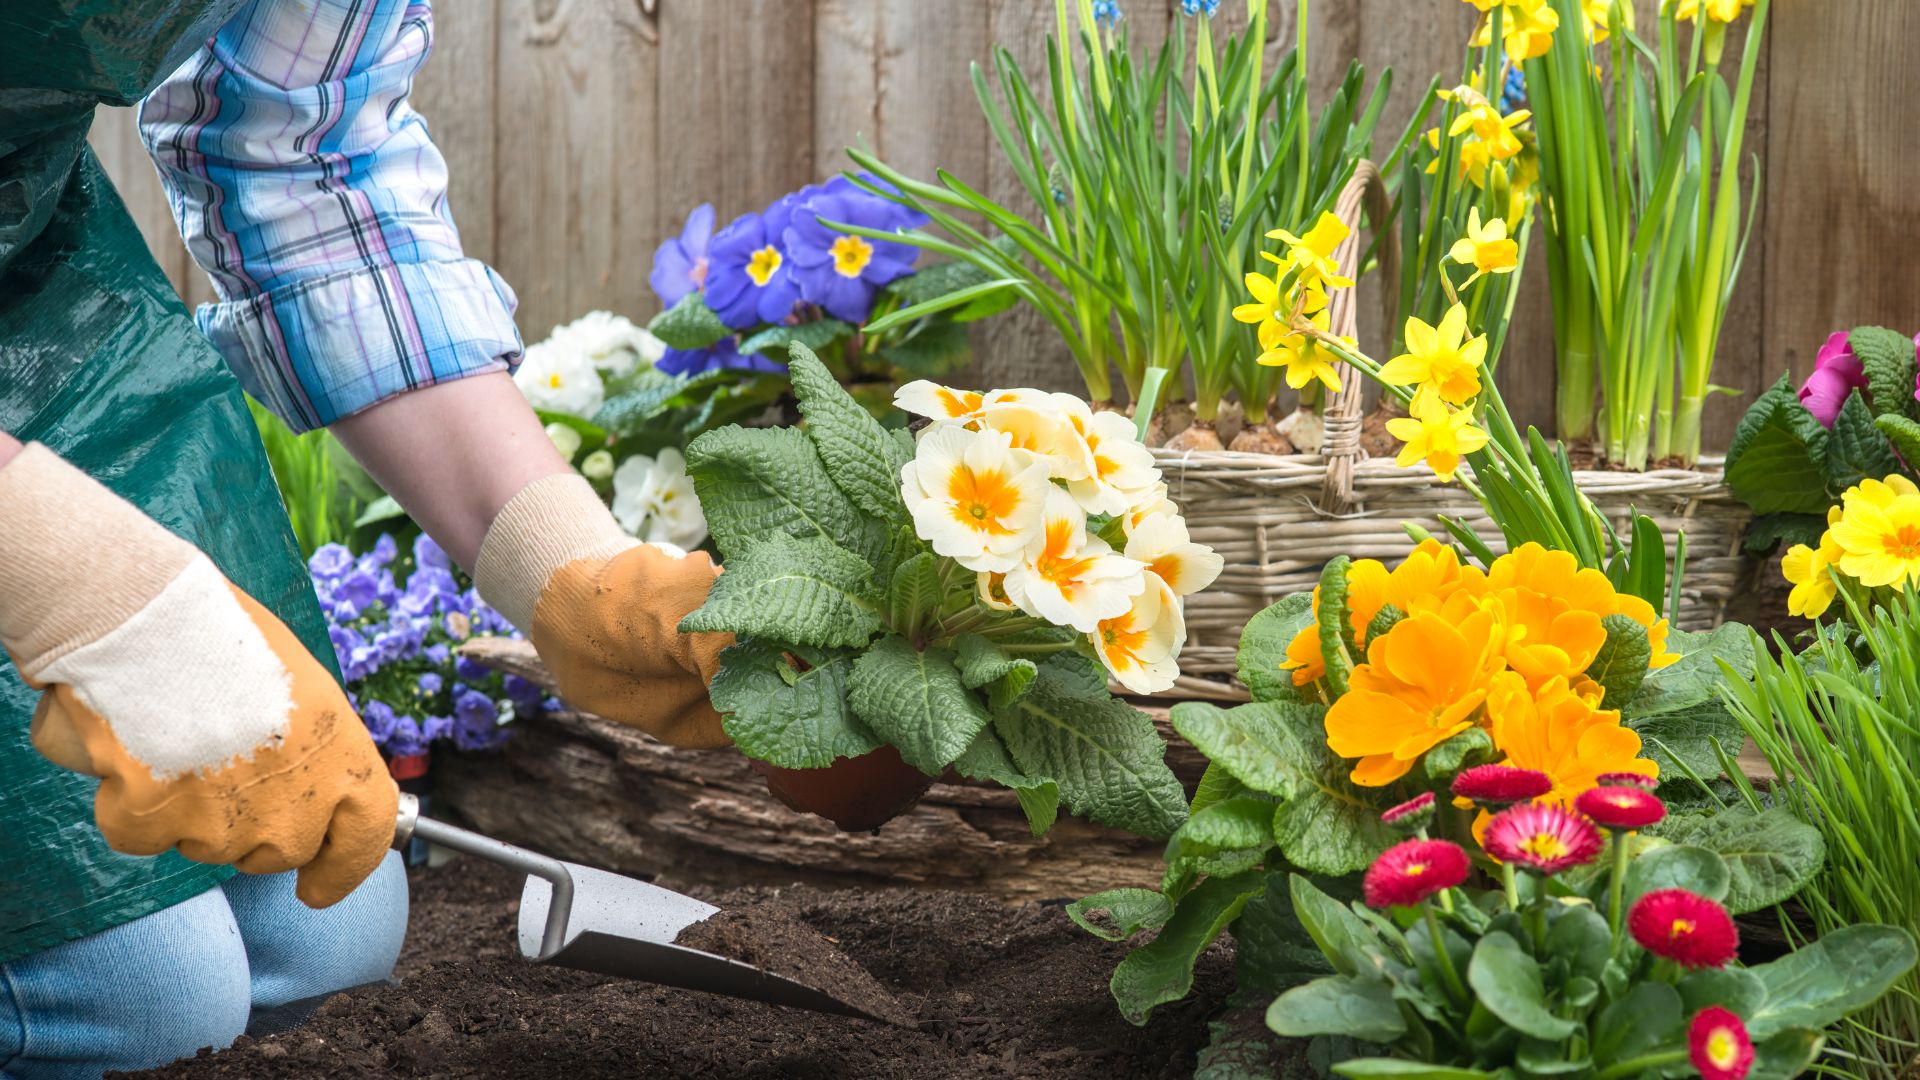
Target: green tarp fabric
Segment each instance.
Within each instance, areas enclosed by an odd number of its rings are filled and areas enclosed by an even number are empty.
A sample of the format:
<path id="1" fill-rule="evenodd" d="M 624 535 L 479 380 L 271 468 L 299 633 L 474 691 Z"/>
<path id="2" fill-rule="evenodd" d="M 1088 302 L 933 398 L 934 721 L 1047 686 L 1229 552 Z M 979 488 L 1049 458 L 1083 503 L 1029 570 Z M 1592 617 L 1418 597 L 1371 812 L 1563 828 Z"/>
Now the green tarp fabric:
<path id="1" fill-rule="evenodd" d="M 0 428 L 22 440 L 40 440 L 206 552 L 229 577 L 279 614 L 320 658 L 333 661 L 324 625 L 238 383 L 184 310 L 84 141 L 96 103 L 131 104 L 215 31 L 241 0 L 6 0 L 0 7 Z M 37 697 L 0 656 L 0 962 L 134 919 L 204 891 L 233 872 L 170 854 L 155 858 L 121 856 L 107 849 L 92 820 L 93 780 L 59 770 L 31 750 L 28 726 Z"/>

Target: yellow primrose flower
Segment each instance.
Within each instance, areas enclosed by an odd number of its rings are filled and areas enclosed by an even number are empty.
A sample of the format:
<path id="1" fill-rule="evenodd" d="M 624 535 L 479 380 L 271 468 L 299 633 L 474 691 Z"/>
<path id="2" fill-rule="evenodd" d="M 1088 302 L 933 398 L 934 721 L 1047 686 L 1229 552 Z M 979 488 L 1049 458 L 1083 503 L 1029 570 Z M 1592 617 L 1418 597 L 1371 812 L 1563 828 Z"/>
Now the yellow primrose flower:
<path id="1" fill-rule="evenodd" d="M 1920 584 L 1920 494 L 1898 488 L 1890 480 L 1885 483 L 1868 480 L 1844 497 L 1842 518 L 1828 530 L 1842 551 L 1838 564 L 1841 571 L 1868 587 L 1897 586 L 1904 582 Z M 1914 486 L 1903 481 L 1905 489 Z"/>
<path id="2" fill-rule="evenodd" d="M 1338 245 L 1350 235 L 1351 230 L 1339 217 L 1329 211 L 1323 213 L 1317 222 L 1301 237 L 1281 228 L 1266 233 L 1267 238 L 1279 240 L 1289 247 L 1286 260 L 1264 252 L 1263 257 L 1280 265 L 1290 265 L 1298 269 L 1300 282 L 1303 286 L 1352 287 L 1353 280 L 1339 276 L 1339 265 L 1330 257 Z"/>
<path id="3" fill-rule="evenodd" d="M 1257 357 L 1256 361 L 1263 366 L 1285 367 L 1285 381 L 1289 387 L 1297 390 L 1316 380 L 1332 392 L 1338 392 L 1342 387 L 1334 365 L 1341 359 L 1316 339 L 1303 332 L 1296 332 L 1282 339 Z M 1329 313 L 1323 310 L 1307 318 L 1310 324 L 1323 332 L 1329 329 Z M 1351 348 L 1356 344 L 1352 339 L 1342 338 L 1342 342 Z"/>
<path id="4" fill-rule="evenodd" d="M 1424 392 L 1416 396 L 1411 408 L 1411 416 L 1392 419 L 1387 422 L 1388 432 L 1405 443 L 1395 462 L 1398 466 L 1407 467 L 1424 460 L 1442 482 L 1450 482 L 1466 456 L 1483 448 L 1488 442 L 1488 433 L 1474 425 L 1470 410 L 1450 410 L 1437 394 Z"/>
<path id="5" fill-rule="evenodd" d="M 1128 514 L 1143 503 L 1179 516 L 1178 510 L 1165 496 L 1165 484 L 1158 484 L 1160 473 L 1146 447 L 1138 441 L 1132 421 L 1120 412 L 1104 411 L 1092 414 L 1080 432 L 1091 454 L 1091 470 L 1085 479 L 1068 481 L 1068 490 L 1089 514 Z M 1158 495 L 1152 494 L 1157 484 Z"/>
<path id="6" fill-rule="evenodd" d="M 1471 283 L 1484 274 L 1511 273 L 1517 268 L 1518 246 L 1516 241 L 1508 239 L 1506 221 L 1500 217 L 1482 225 L 1478 207 L 1472 207 L 1470 211 L 1467 233 L 1450 248 L 1450 257 L 1457 263 L 1474 266 L 1476 270 L 1461 287 Z"/>
<path id="7" fill-rule="evenodd" d="M 1501 647 L 1509 633 L 1496 610 L 1478 609 L 1454 619 L 1426 612 L 1410 615 L 1368 645 L 1366 661 L 1351 672 L 1348 692 L 1333 703 L 1324 721 L 1329 749 L 1344 758 L 1359 758 L 1349 778 L 1357 785 L 1381 787 L 1403 777 L 1425 752 L 1472 726 L 1487 696 L 1491 679 L 1501 668 Z"/>
<path id="8" fill-rule="evenodd" d="M 1379 377 L 1384 384 L 1397 386 L 1417 385 L 1453 405 L 1465 405 L 1481 390 L 1480 371 L 1488 348 L 1485 335 L 1467 338 L 1467 313 L 1463 304 L 1456 303 L 1445 313 L 1437 329 L 1416 317 L 1409 317 L 1405 325 L 1406 354 L 1395 357 L 1382 367 Z"/>
<path id="9" fill-rule="evenodd" d="M 1819 617 L 1830 607 L 1837 594 L 1837 586 L 1828 569 L 1837 565 L 1843 553 L 1830 530 L 1823 534 L 1816 549 L 1803 544 L 1793 545 L 1782 558 L 1781 568 L 1784 578 L 1794 586 L 1788 597 L 1789 614 L 1812 619 Z M 1830 514 L 1830 522 L 1839 517 L 1839 508 L 1835 507 Z"/>
<path id="10" fill-rule="evenodd" d="M 1153 575 L 1180 596 L 1191 595 L 1207 588 L 1219 575 L 1224 565 L 1224 558 L 1208 546 L 1194 542 L 1183 519 L 1176 514 L 1153 514 L 1134 526 L 1127 538 L 1123 553 L 1126 557 L 1144 564 Z"/>

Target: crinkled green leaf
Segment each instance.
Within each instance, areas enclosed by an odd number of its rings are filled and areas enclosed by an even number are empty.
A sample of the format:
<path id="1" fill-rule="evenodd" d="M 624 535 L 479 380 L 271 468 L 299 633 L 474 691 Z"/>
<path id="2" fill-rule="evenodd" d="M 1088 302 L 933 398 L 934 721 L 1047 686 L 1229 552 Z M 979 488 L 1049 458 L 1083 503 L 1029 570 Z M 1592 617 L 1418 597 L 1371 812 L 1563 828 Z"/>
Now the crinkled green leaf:
<path id="1" fill-rule="evenodd" d="M 1743 550 L 1751 554 L 1765 555 L 1780 547 L 1801 544 L 1816 546 L 1827 527 L 1825 516 L 1815 514 L 1777 513 L 1757 516 L 1750 525 L 1743 539 Z M 1920 449 L 1920 443 L 1916 443 L 1916 449 Z"/>
<path id="2" fill-rule="evenodd" d="M 888 624 L 903 634 L 916 635 L 938 610 L 945 596 L 935 554 L 922 551 L 897 565 L 886 591 L 885 605 Z"/>
<path id="3" fill-rule="evenodd" d="M 1226 710 L 1206 702 L 1182 702 L 1173 708 L 1172 721 L 1176 730 L 1204 754 L 1251 788 L 1281 797 L 1284 803 L 1275 820 L 1276 840 L 1289 862 L 1305 871 L 1336 876 L 1364 868 L 1397 838 L 1379 820 L 1375 793 L 1355 786 L 1348 777 L 1352 766 L 1326 748 L 1323 707 L 1285 702 L 1253 703 Z"/>
<path id="4" fill-rule="evenodd" d="M 792 347 L 789 371 L 808 435 L 833 482 L 869 515 L 897 526 L 910 521 L 901 495 L 902 469 L 912 460 L 870 413 L 855 402 L 807 347 L 797 342 Z"/>
<path id="5" fill-rule="evenodd" d="M 1672 814 L 1657 827 L 1657 835 L 1676 843 L 1712 850 L 1727 864 L 1731 883 L 1724 903 L 1736 915 L 1784 902 L 1812 880 L 1824 864 L 1825 844 L 1818 828 L 1800 820 L 1782 806 L 1758 812 L 1738 807 L 1704 813 Z"/>
<path id="6" fill-rule="evenodd" d="M 1878 925 L 1856 925 L 1838 928 L 1782 958 L 1750 969 L 1767 988 L 1765 1004 L 1745 1018 L 1750 1035 L 1757 1041 L 1792 1028 L 1820 1029 L 1872 1003 L 1916 963 L 1915 940 L 1903 929 Z"/>
<path id="7" fill-rule="evenodd" d="M 1406 617 L 1405 613 L 1390 603 L 1380 609 L 1369 623 L 1366 629 L 1365 641 L 1361 646 L 1361 654 L 1364 655 L 1365 645 L 1386 634 L 1396 625 Z"/>
<path id="8" fill-rule="evenodd" d="M 1884 414 L 1876 418 L 1876 425 L 1910 466 L 1920 468 L 1920 423 L 1910 417 L 1888 414 Z M 1903 469 L 1902 473 L 1910 473 Z"/>
<path id="9" fill-rule="evenodd" d="M 853 335 L 856 327 L 837 319 L 821 318 L 810 322 L 770 326 L 751 335 L 740 343 L 738 350 L 742 355 L 764 354 L 779 363 L 789 363 L 790 348 L 797 345 L 807 350 L 807 355 L 812 356 Z"/>
<path id="10" fill-rule="evenodd" d="M 1247 904 L 1231 928 L 1235 944 L 1235 980 L 1238 987 L 1273 994 L 1335 972 L 1335 968 L 1310 937 L 1296 915 L 1287 872 L 1268 872 L 1266 889 Z"/>
<path id="11" fill-rule="evenodd" d="M 1856 392 L 1847 398 L 1831 429 L 1826 460 L 1828 493 L 1830 501 L 1865 478 L 1882 479 L 1888 474 L 1901 471 L 1901 462 L 1885 432 L 1876 426 L 1873 411 Z M 1908 398 L 1912 397 L 1910 380 Z"/>
<path id="12" fill-rule="evenodd" d="M 723 714 L 723 729 L 745 755 L 785 768 L 802 769 L 824 768 L 841 757 L 855 757 L 880 748 L 882 741 L 866 728 L 847 704 L 846 683 L 855 657 L 849 653 L 828 653 L 807 649 L 796 650 L 812 666 L 803 673 L 793 667 L 779 645 L 750 639 L 725 649 L 710 691 L 713 707 Z"/>
<path id="13" fill-rule="evenodd" d="M 1242 796 L 1250 790 L 1227 770 L 1210 762 L 1196 785 L 1195 791 L 1190 803 L 1190 813 L 1196 813 L 1215 803 Z"/>
<path id="14" fill-rule="evenodd" d="M 821 536 L 862 557 L 886 579 L 894 549 L 893 531 L 854 502 L 830 477 L 825 465 L 806 433 L 790 428 L 752 429 L 730 426 L 705 433 L 688 446 L 685 457 L 712 536 L 727 561 L 751 545 L 779 535 Z"/>
<path id="15" fill-rule="evenodd" d="M 935 300 L 994 280 L 996 276 L 970 262 L 962 260 L 951 260 L 922 267 L 912 274 L 896 279 L 886 287 L 886 291 L 900 298 L 903 306 L 911 306 Z M 991 243 L 1006 258 L 1019 258 L 1019 247 L 1010 237 L 996 237 Z"/>
<path id="16" fill-rule="evenodd" d="M 1422 759 L 1422 766 L 1430 780 L 1439 785 L 1446 785 L 1460 770 L 1492 761 L 1496 751 L 1491 738 L 1483 727 L 1473 726 L 1446 740 L 1427 752 Z"/>
<path id="17" fill-rule="evenodd" d="M 733 332 L 705 302 L 702 294 L 696 291 L 688 294 L 672 307 L 655 316 L 648 325 L 648 329 L 670 348 L 692 351 L 708 348 Z"/>
<path id="18" fill-rule="evenodd" d="M 1920 420 L 1915 401 L 1916 344 L 1912 337 L 1883 327 L 1863 326 L 1853 329 L 1848 336 L 1848 346 L 1859 361 L 1868 382 L 1868 391 L 1873 399 L 1871 412 L 1882 414 L 1902 414 Z"/>
<path id="19" fill-rule="evenodd" d="M 777 536 L 740 551 L 729 559 L 704 604 L 680 623 L 682 632 L 729 632 L 744 636 L 763 637 L 792 644 L 825 647 L 860 647 L 882 628 L 870 568 L 864 560 L 824 539 Z"/>
<path id="20" fill-rule="evenodd" d="M 1031 660 L 1011 657 L 991 640 L 977 634 L 962 634 L 954 641 L 956 659 L 964 681 L 969 688 L 978 689 L 1022 671 L 1026 672 L 1029 680 L 1036 667 Z"/>
<path id="21" fill-rule="evenodd" d="M 1281 670 L 1288 645 L 1301 630 L 1313 624 L 1312 593 L 1296 593 L 1286 597 L 1255 615 L 1242 632 L 1237 653 L 1238 675 L 1256 702 L 1301 700 L 1298 689 L 1293 685 L 1291 672 Z"/>
<path id="22" fill-rule="evenodd" d="M 1725 477 L 1735 496 L 1759 513 L 1783 512 L 1824 513 L 1829 500 L 1826 479 L 1827 432 L 1799 401 L 1789 375 L 1785 375 L 1752 404 L 1739 422 L 1726 459 Z"/>
<path id="23" fill-rule="evenodd" d="M 1325 977 L 1284 992 L 1270 1005 L 1267 1015 L 1268 1027 L 1284 1037 L 1302 1038 L 1320 1035 L 1340 1035 L 1371 1042 L 1389 1042 L 1407 1033 L 1406 1022 L 1395 1000 L 1392 984 L 1380 976 L 1362 977 L 1337 975 Z"/>
<path id="24" fill-rule="evenodd" d="M 1491 931 L 1478 941 L 1466 974 L 1467 982 L 1483 1005 L 1508 1026 L 1524 1034 L 1543 1039 L 1566 1039 L 1580 1027 L 1575 1022 L 1555 1014 L 1546 996 L 1540 964 L 1504 931 Z"/>
<path id="25" fill-rule="evenodd" d="M 1359 657 L 1358 646 L 1354 643 L 1348 599 L 1348 570 L 1350 559 L 1343 555 L 1332 559 L 1323 570 L 1318 590 L 1317 623 L 1329 701 L 1336 700 L 1346 692 L 1348 674 Z"/>
<path id="26" fill-rule="evenodd" d="M 896 747 L 907 764 L 935 776 L 969 747 L 991 719 L 975 694 L 964 686 L 950 650 L 940 646 L 919 650 L 899 635 L 890 635 L 873 644 L 856 662 L 848 684 L 850 703 L 871 731 Z"/>
<path id="27" fill-rule="evenodd" d="M 1705 702 L 1718 701 L 1718 688 L 1723 676 L 1717 661 L 1726 660 L 1742 677 L 1750 677 L 1754 669 L 1753 632 L 1743 625 L 1728 623 L 1708 633 L 1694 633 L 1677 630 L 1669 630 L 1666 649 L 1681 657 L 1669 666 L 1649 673 L 1623 711 L 1628 719 L 1691 708 Z"/>
<path id="28" fill-rule="evenodd" d="M 1108 941 L 1124 941 L 1143 930 L 1156 929 L 1164 926 L 1173 913 L 1173 904 L 1161 893 L 1150 889 L 1134 888 L 1117 888 L 1094 894 L 1069 904 L 1066 909 L 1068 915 L 1078 925 L 1089 933 Z"/>
<path id="29" fill-rule="evenodd" d="M 640 373 L 626 392 L 608 398 L 593 418 L 596 424 L 624 438 L 635 435 L 678 402 L 699 391 L 740 380 L 741 372 L 731 370 L 705 372 L 690 377 L 670 375 L 657 369 L 649 369 Z"/>
<path id="30" fill-rule="evenodd" d="M 1626 615 L 1614 614 L 1601 619 L 1607 638 L 1585 674 L 1606 689 L 1601 708 L 1618 710 L 1633 697 L 1646 677 L 1651 656 L 1651 646 L 1647 628 Z"/>
<path id="31" fill-rule="evenodd" d="M 1744 744 L 1744 735 L 1736 718 L 1720 702 L 1705 702 L 1675 711 L 1628 718 L 1625 725 L 1641 736 L 1643 743 L 1642 756 L 1657 762 L 1662 778 L 1677 778 L 1685 775 L 1682 765 L 1703 778 L 1718 776 L 1722 768 L 1715 743 L 1731 754 L 1737 754 Z"/>
<path id="32" fill-rule="evenodd" d="M 1014 763 L 1003 742 L 990 726 L 983 729 L 952 764 L 955 771 L 970 779 L 992 781 L 1013 790 L 1028 820 L 1031 832 L 1036 837 L 1044 835 L 1056 821 L 1059 802 L 1059 789 L 1051 779 L 1027 775 Z"/>
<path id="33" fill-rule="evenodd" d="M 1078 816 L 1152 838 L 1168 838 L 1186 818 L 1184 790 L 1163 759 L 1166 747 L 1150 717 L 1108 694 L 1096 674 L 1089 684 L 1084 662 L 1056 656 L 1040 667 L 1028 691 L 1006 711 L 997 713 L 994 725 L 1017 765 L 1026 773 L 1053 778 L 1067 807 Z"/>
<path id="34" fill-rule="evenodd" d="M 1249 796 L 1218 802 L 1198 811 L 1192 812 L 1177 834 L 1183 843 L 1217 850 L 1265 848 L 1273 843 L 1273 822 L 1276 805 L 1273 801 Z"/>
<path id="35" fill-rule="evenodd" d="M 1200 954 L 1238 914 L 1245 903 L 1263 887 L 1259 875 L 1210 878 L 1185 896 L 1154 940 L 1130 953 L 1117 967 L 1109 985 L 1122 1013 L 1131 1023 L 1145 1024 L 1155 1007 L 1182 998 L 1191 990 L 1194 964 Z"/>

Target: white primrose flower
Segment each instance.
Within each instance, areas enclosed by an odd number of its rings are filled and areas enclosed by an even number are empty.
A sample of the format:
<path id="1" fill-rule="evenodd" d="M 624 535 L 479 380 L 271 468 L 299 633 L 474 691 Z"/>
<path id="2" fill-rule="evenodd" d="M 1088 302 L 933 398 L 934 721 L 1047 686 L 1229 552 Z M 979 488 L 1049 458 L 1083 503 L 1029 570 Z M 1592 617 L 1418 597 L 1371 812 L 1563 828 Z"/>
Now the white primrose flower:
<path id="1" fill-rule="evenodd" d="M 1093 633 L 1101 621 L 1121 615 L 1146 586 L 1145 565 L 1115 552 L 1101 539 L 1087 535 L 1085 514 L 1067 491 L 1049 484 L 1042 531 L 1029 544 L 1020 563 L 1007 573 L 1004 588 L 1009 599 L 1029 614 L 1083 633 Z"/>
<path id="2" fill-rule="evenodd" d="M 543 430 L 563 459 L 570 463 L 582 446 L 583 439 L 579 432 L 571 426 L 557 422 L 546 424 Z"/>
<path id="3" fill-rule="evenodd" d="M 942 386 L 929 380 L 915 380 L 897 388 L 893 403 L 904 412 L 933 420 L 936 424 L 949 423 L 977 425 L 983 411 L 990 406 L 1008 404 L 1045 404 L 1050 395 L 1034 389 L 993 390 L 985 393 Z"/>
<path id="4" fill-rule="evenodd" d="M 623 316 L 596 310 L 555 329 L 549 340 L 584 354 L 595 368 L 614 378 L 628 374 L 639 367 L 650 367 L 665 354 L 665 346 L 653 334 Z"/>
<path id="5" fill-rule="evenodd" d="M 1146 498 L 1161 478 L 1148 449 L 1138 441 L 1133 422 L 1117 412 L 1092 413 L 1085 432 L 1085 441 L 1089 448 L 1091 468 L 1087 474 L 1069 483 L 1069 490 L 1088 513 L 1124 514 Z"/>
<path id="6" fill-rule="evenodd" d="M 706 522 L 681 452 L 667 447 L 655 459 L 639 454 L 625 460 L 613 473 L 613 514 L 623 529 L 645 542 L 677 550 L 698 546 L 707 536 Z"/>
<path id="7" fill-rule="evenodd" d="M 1081 403 L 1067 395 L 1042 395 L 1037 398 L 1010 398 L 986 405 L 980 413 L 979 422 L 985 428 L 1007 433 L 1016 449 L 1025 450 L 1049 461 L 1051 478 L 1068 482 L 1085 479 L 1094 473 L 1094 454 L 1083 433 L 1091 420 L 1091 412 Z M 1060 407 L 1057 397 L 1073 401 L 1084 415 L 1079 417 Z"/>
<path id="8" fill-rule="evenodd" d="M 1135 525 L 1129 533 L 1125 549 L 1126 556 L 1143 563 L 1179 596 L 1188 596 L 1207 588 L 1219 576 L 1224 564 L 1223 558 L 1209 547 L 1192 541 L 1184 520 L 1176 514 L 1157 512 L 1147 516 Z"/>
<path id="9" fill-rule="evenodd" d="M 597 412 L 604 401 L 604 384 L 598 371 L 584 353 L 549 340 L 527 347 L 521 365 L 512 378 L 531 405 L 538 408 L 588 419 Z"/>
<path id="10" fill-rule="evenodd" d="M 1160 693 L 1172 687 L 1179 673 L 1178 657 L 1185 644 L 1186 633 L 1179 602 L 1171 587 L 1150 571 L 1144 575 L 1146 587 L 1123 614 L 1102 621 L 1089 638 L 1099 658 L 1117 681 L 1132 693 L 1146 695 Z"/>
<path id="11" fill-rule="evenodd" d="M 998 432 L 979 432 L 955 425 L 943 425 L 922 433 L 914 459 L 902 468 L 902 498 L 913 517 L 916 533 L 940 553 L 977 572 L 1006 572 L 1018 564 L 1022 553 L 1039 529 L 1049 485 L 1047 462 L 1010 446 L 1009 436 Z"/>
<path id="12" fill-rule="evenodd" d="M 1168 496 L 1168 486 L 1163 482 L 1158 482 L 1141 494 L 1138 500 L 1125 511 L 1122 521 L 1123 531 L 1129 535 L 1140 523 L 1157 514 L 1163 514 L 1181 517 L 1181 510 Z"/>

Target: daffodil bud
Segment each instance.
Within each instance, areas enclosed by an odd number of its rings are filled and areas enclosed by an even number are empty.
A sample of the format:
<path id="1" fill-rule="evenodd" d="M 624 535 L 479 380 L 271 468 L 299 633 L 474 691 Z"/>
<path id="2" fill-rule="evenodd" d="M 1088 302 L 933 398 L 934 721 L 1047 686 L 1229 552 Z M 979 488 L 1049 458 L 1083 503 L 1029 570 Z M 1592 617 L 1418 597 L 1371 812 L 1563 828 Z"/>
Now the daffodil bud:
<path id="1" fill-rule="evenodd" d="M 544 431 L 564 460 L 570 463 L 581 447 L 583 438 L 578 431 L 565 424 L 554 422 L 546 425 Z"/>
<path id="2" fill-rule="evenodd" d="M 588 480 L 599 481 L 606 480 L 613 475 L 615 468 L 614 460 L 610 452 L 601 448 L 588 455 L 579 465 L 579 470 Z"/>

